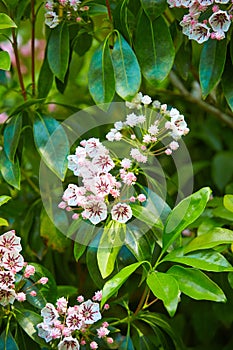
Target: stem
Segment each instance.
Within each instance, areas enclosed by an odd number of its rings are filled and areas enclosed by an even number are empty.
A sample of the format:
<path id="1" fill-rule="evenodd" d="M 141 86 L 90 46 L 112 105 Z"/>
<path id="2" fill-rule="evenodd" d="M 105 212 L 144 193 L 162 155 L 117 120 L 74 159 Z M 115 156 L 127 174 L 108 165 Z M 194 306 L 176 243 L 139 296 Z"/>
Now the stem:
<path id="1" fill-rule="evenodd" d="M 32 86 L 32 96 L 35 96 L 35 23 L 36 19 L 35 12 L 35 0 L 31 0 L 31 27 L 32 25 L 31 30 L 31 68 Z"/>
<path id="2" fill-rule="evenodd" d="M 108 13 L 109 20 L 112 22 L 112 17 L 110 5 L 109 0 L 106 0 L 106 4 Z"/>
<path id="3" fill-rule="evenodd" d="M 182 96 L 186 101 L 191 102 L 191 103 L 196 105 L 203 110 L 214 115 L 219 119 L 225 123 L 232 128 L 233 128 L 233 119 L 230 115 L 223 112 L 214 106 L 192 95 L 185 87 L 181 81 L 176 75 L 175 73 L 171 71 L 169 77 L 171 82 L 180 92 Z"/>
<path id="4" fill-rule="evenodd" d="M 136 310 L 134 313 L 134 316 L 136 316 L 141 309 L 147 297 L 148 291 L 148 287 L 146 286 L 140 300 Z"/>
<path id="5" fill-rule="evenodd" d="M 12 44 L 15 56 L 17 72 L 22 95 L 25 101 L 27 100 L 27 97 L 25 88 L 22 74 L 20 65 L 18 49 L 17 37 L 16 32 L 14 28 L 12 28 L 12 37 L 13 41 Z"/>
<path id="6" fill-rule="evenodd" d="M 40 195 L 40 191 L 39 189 L 34 183 L 28 176 L 26 172 L 22 169 L 21 170 L 21 171 L 25 179 L 35 192 Z"/>

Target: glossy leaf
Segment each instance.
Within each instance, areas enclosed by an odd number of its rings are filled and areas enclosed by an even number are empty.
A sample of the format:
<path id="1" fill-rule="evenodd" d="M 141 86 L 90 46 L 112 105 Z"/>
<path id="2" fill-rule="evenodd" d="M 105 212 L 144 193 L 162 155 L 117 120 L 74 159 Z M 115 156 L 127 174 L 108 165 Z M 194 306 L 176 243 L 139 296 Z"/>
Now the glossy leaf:
<path id="1" fill-rule="evenodd" d="M 1 206 L 8 202 L 11 198 L 10 196 L 5 195 L 1 195 L 0 198 L 0 206 Z"/>
<path id="2" fill-rule="evenodd" d="M 219 245 L 224 244 L 231 244 L 233 241 L 233 231 L 229 230 L 230 229 L 220 228 L 217 227 L 212 229 L 211 231 L 197 237 L 192 240 L 189 244 L 184 247 L 184 252 L 185 254 L 192 251 L 206 249 L 213 248 Z"/>
<path id="3" fill-rule="evenodd" d="M 101 46 L 94 52 L 90 65 L 88 74 L 88 78 L 89 90 L 95 103 L 98 104 L 107 103 L 111 102 L 114 96 L 115 92 L 115 81 L 113 67 L 110 53 L 108 37 Z"/>
<path id="4" fill-rule="evenodd" d="M 142 233 L 139 229 L 143 227 L 138 227 L 134 226 L 129 223 L 126 227 L 126 233 L 125 244 L 130 251 L 138 261 L 145 260 L 150 260 L 152 256 L 153 251 L 155 244 L 155 242 L 152 237 L 152 234 L 146 233 Z"/>
<path id="5" fill-rule="evenodd" d="M 218 302 L 225 302 L 226 298 L 223 292 L 217 284 L 215 283 L 201 271 L 191 268 L 186 268 L 179 266 L 174 266 L 169 269 L 167 273 L 174 277 L 178 282 L 180 290 L 185 294 L 196 300 L 210 300 Z"/>
<path id="6" fill-rule="evenodd" d="M 40 235 L 46 242 L 47 247 L 51 247 L 53 250 L 57 250 L 59 252 L 64 252 L 70 244 L 70 240 L 60 231 L 59 231 L 49 217 L 45 210 L 42 210 L 40 217 Z"/>
<path id="7" fill-rule="evenodd" d="M 74 50 L 79 56 L 83 56 L 90 48 L 92 44 L 93 38 L 89 33 L 85 32 L 80 32 L 74 40 L 73 44 Z"/>
<path id="8" fill-rule="evenodd" d="M 224 190 L 225 186 L 231 181 L 233 174 L 233 161 L 232 163 L 233 152 L 231 151 L 221 151 L 223 152 L 218 152 L 214 157 L 212 163 L 212 174 L 214 182 L 221 191 Z"/>
<path id="9" fill-rule="evenodd" d="M 221 78 L 225 64 L 226 56 L 227 40 L 226 39 L 222 40 L 209 40 L 205 42 L 201 53 L 199 69 L 200 81 L 202 92 L 203 98 L 206 98 L 207 96 L 214 88 L 218 83 Z"/>
<path id="10" fill-rule="evenodd" d="M 163 252 L 167 250 L 167 249 L 174 241 L 180 234 L 182 230 L 186 228 L 200 216 L 204 210 L 209 199 L 210 193 L 211 195 L 211 190 L 207 187 L 205 187 L 186 198 L 179 203 L 172 211 L 169 215 L 166 223 L 164 228 L 163 241 Z"/>
<path id="11" fill-rule="evenodd" d="M 164 305 L 166 308 L 170 316 L 174 316 L 174 315 L 176 311 L 179 299 L 179 288 L 178 284 L 175 279 L 175 278 L 164 273 L 158 272 L 156 271 L 149 274 L 147 278 L 147 284 L 154 295 L 154 296 L 163 301 Z"/>
<path id="12" fill-rule="evenodd" d="M 52 30 L 49 38 L 47 50 L 47 56 L 49 65 L 51 70 L 56 77 L 63 82 L 65 77 L 69 62 L 69 33 L 67 24 L 64 20 L 63 22 Z"/>
<path id="13" fill-rule="evenodd" d="M 163 261 L 169 261 L 191 266 L 203 270 L 217 272 L 229 271 L 233 271 L 233 267 L 231 265 L 224 256 L 217 252 L 206 250 L 190 253 L 186 255 L 183 254 L 183 248 L 173 251 L 164 258 Z"/>
<path id="14" fill-rule="evenodd" d="M 42 346 L 46 347 L 46 344 L 44 340 L 37 335 L 37 330 L 36 325 L 42 322 L 42 317 L 36 313 L 30 310 L 29 310 L 21 308 L 17 311 L 17 315 L 16 319 L 19 324 L 22 328 L 29 336 L 34 341 Z"/>
<path id="15" fill-rule="evenodd" d="M 133 343 L 130 337 L 128 336 L 126 336 L 123 341 L 120 345 L 118 349 L 119 350 L 135 350 Z"/>
<path id="16" fill-rule="evenodd" d="M 116 39 L 112 53 L 112 61 L 115 75 L 116 89 L 117 94 L 124 99 L 127 99 L 135 96 L 139 89 L 141 82 L 141 77 L 140 68 L 136 57 L 132 49 L 122 35 L 116 30 Z"/>
<path id="17" fill-rule="evenodd" d="M 6 331 L 3 331 L 0 337 L 0 349 L 5 350 L 19 350 L 18 346 L 13 337 L 10 331 L 8 329 L 8 332 L 6 336 Z"/>
<path id="18" fill-rule="evenodd" d="M 190 73 L 190 68 L 192 61 L 192 47 L 191 42 L 189 39 L 187 42 L 183 42 L 178 51 L 175 58 L 175 66 L 177 70 L 181 77 L 186 81 Z"/>
<path id="19" fill-rule="evenodd" d="M 35 144 L 45 164 L 62 180 L 64 179 L 67 167 L 67 156 L 69 153 L 69 145 L 67 137 L 65 132 L 63 128 L 54 118 L 47 116 L 37 114 L 34 122 L 33 129 Z"/>
<path id="20" fill-rule="evenodd" d="M 46 55 L 43 61 L 40 71 L 38 81 L 38 98 L 44 98 L 48 95 L 53 83 L 53 74 L 49 66 L 47 55 Z"/>
<path id="21" fill-rule="evenodd" d="M 21 176 L 19 164 L 18 159 L 16 159 L 15 163 L 11 162 L 2 150 L 0 157 L 0 169 L 3 177 L 6 182 L 17 189 L 20 189 L 20 184 Z"/>
<path id="22" fill-rule="evenodd" d="M 0 226 L 9 226 L 9 224 L 7 220 L 3 218 L 0 217 Z"/>
<path id="23" fill-rule="evenodd" d="M 148 207 L 144 207 L 134 203 L 132 204 L 131 205 L 132 211 L 134 216 L 138 219 L 145 223 L 150 227 L 157 226 L 161 228 L 163 228 L 163 226 L 157 213 L 155 212 L 150 211 Z"/>
<path id="24" fill-rule="evenodd" d="M 223 203 L 225 208 L 230 211 L 233 212 L 233 195 L 229 194 L 227 195 L 225 195 L 223 199 Z"/>
<path id="25" fill-rule="evenodd" d="M 231 79 L 232 65 L 231 61 L 229 58 L 226 62 L 224 72 L 221 79 L 224 95 L 226 99 L 228 104 L 232 111 L 233 111 L 233 80 Z M 232 43 L 231 45 L 233 46 Z"/>
<path id="26" fill-rule="evenodd" d="M 8 15 L 4 13 L 0 13 L 0 31 L 1 29 L 16 28 L 17 26 L 14 22 Z"/>
<path id="27" fill-rule="evenodd" d="M 6 154 L 10 161 L 14 162 L 14 160 L 15 154 L 18 146 L 22 125 L 22 114 L 20 113 L 17 115 L 12 117 L 10 121 L 6 126 L 4 130 L 4 149 Z"/>
<path id="28" fill-rule="evenodd" d="M 141 0 L 141 3 L 144 10 L 146 14 L 152 21 L 161 15 L 165 10 L 167 6 L 167 2 L 164 0 Z"/>
<path id="29" fill-rule="evenodd" d="M 6 51 L 0 51 L 0 69 L 3 70 L 9 71 L 11 66 L 11 60 L 8 52 Z"/>
<path id="30" fill-rule="evenodd" d="M 120 224 L 116 222 L 112 221 L 109 225 L 104 228 L 99 244 L 97 252 L 97 258 L 99 269 L 103 278 L 107 277 L 113 272 L 116 259 L 118 254 L 121 247 L 124 243 L 125 237 L 125 231 L 126 229 L 125 224 Z"/>
<path id="31" fill-rule="evenodd" d="M 169 73 L 172 67 L 175 55 L 175 52 L 169 29 L 165 21 L 161 16 L 154 20 L 152 22 L 143 11 L 138 21 L 137 27 L 135 35 L 135 48 L 136 54 L 138 59 L 144 76 L 151 84 L 155 84 L 165 79 Z"/>
<path id="32" fill-rule="evenodd" d="M 111 298 L 114 294 L 118 293 L 117 292 L 124 283 L 130 276 L 134 271 L 144 263 L 146 263 L 150 265 L 150 263 L 145 261 L 141 261 L 130 265 L 123 268 L 115 275 L 109 280 L 105 283 L 102 292 L 102 296 L 101 305 L 103 306 L 109 298 Z"/>

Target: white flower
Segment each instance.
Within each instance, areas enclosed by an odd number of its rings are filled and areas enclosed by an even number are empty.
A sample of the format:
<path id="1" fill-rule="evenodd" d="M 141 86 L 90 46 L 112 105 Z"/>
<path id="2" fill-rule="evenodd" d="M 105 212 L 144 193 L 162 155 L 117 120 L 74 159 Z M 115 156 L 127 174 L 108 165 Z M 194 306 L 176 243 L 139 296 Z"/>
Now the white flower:
<path id="1" fill-rule="evenodd" d="M 108 134 L 107 132 L 106 138 L 107 140 L 113 142 L 115 139 L 115 133 L 111 132 L 109 132 Z"/>
<path id="2" fill-rule="evenodd" d="M 95 193 L 97 196 L 104 197 L 110 193 L 111 187 L 110 182 L 107 176 L 105 175 L 101 175 L 95 179 Z"/>
<path id="3" fill-rule="evenodd" d="M 50 342 L 52 340 L 52 336 L 51 333 L 52 327 L 50 327 L 50 325 L 44 323 L 40 323 L 36 326 L 38 330 L 38 336 L 42 338 L 47 342 Z"/>
<path id="4" fill-rule="evenodd" d="M 213 30 L 217 32 L 220 31 L 227 32 L 231 24 L 231 19 L 227 12 L 225 11 L 220 10 L 214 13 L 213 13 L 209 19 L 209 22 Z"/>
<path id="5" fill-rule="evenodd" d="M 20 242 L 21 238 L 16 236 L 14 230 L 10 230 L 12 231 L 9 231 L 0 236 L 0 250 L 2 250 L 6 252 L 20 252 L 22 249 Z"/>
<path id="6" fill-rule="evenodd" d="M 195 40 L 200 44 L 208 40 L 210 36 L 210 30 L 208 26 L 204 24 L 198 23 L 192 27 L 191 35 L 190 33 L 189 38 Z"/>
<path id="7" fill-rule="evenodd" d="M 141 124 L 145 122 L 146 121 L 146 117 L 143 115 L 139 115 L 138 118 L 138 123 Z"/>
<path id="8" fill-rule="evenodd" d="M 100 173 L 101 172 L 108 172 L 115 167 L 115 165 L 113 161 L 109 155 L 103 154 L 101 154 L 94 157 L 92 163 L 95 167 L 96 166 Z"/>
<path id="9" fill-rule="evenodd" d="M 107 216 L 107 207 L 105 203 L 99 200 L 91 200 L 93 201 L 89 201 L 84 207 L 85 210 L 82 212 L 82 216 L 90 220 L 92 224 L 96 225 L 97 224 L 101 221 L 105 220 Z"/>
<path id="10" fill-rule="evenodd" d="M 10 271 L 3 271 L 5 270 L 1 271 L 0 269 L 0 288 L 7 288 L 13 285 L 14 281 L 15 281 L 14 274 Z"/>
<path id="11" fill-rule="evenodd" d="M 79 314 L 80 313 L 74 312 L 73 313 L 69 313 L 69 314 L 66 319 L 66 324 L 70 330 L 79 330 L 81 327 L 83 323 L 83 322 Z"/>
<path id="12" fill-rule="evenodd" d="M 70 206 L 74 206 L 81 205 L 85 202 L 85 198 L 83 195 L 83 187 L 79 187 L 73 184 L 69 184 L 67 189 L 64 192 L 62 199 L 67 202 L 68 205 Z"/>
<path id="13" fill-rule="evenodd" d="M 138 123 L 138 116 L 134 113 L 130 113 L 132 114 L 127 115 L 126 120 L 126 125 L 130 125 L 128 126 L 133 127 L 137 125 Z"/>
<path id="14" fill-rule="evenodd" d="M 118 131 L 115 135 L 114 139 L 116 140 L 114 141 L 120 141 L 122 138 L 122 134 L 119 132 Z"/>
<path id="15" fill-rule="evenodd" d="M 88 154 L 91 158 L 93 158 L 99 154 L 107 154 L 108 152 L 106 148 L 100 143 L 99 139 L 95 138 L 91 138 L 86 141 L 85 149 Z"/>
<path id="16" fill-rule="evenodd" d="M 139 94 L 138 92 L 134 98 L 133 98 L 131 102 L 126 101 L 126 106 L 130 109 L 140 109 L 141 107 L 141 101 L 142 97 L 143 97 L 141 92 L 139 92 Z"/>
<path id="17" fill-rule="evenodd" d="M 23 269 L 24 263 L 24 259 L 22 255 L 17 252 L 6 252 L 3 257 L 2 262 L 2 266 L 6 269 L 11 271 L 14 273 L 18 272 Z"/>
<path id="18" fill-rule="evenodd" d="M 80 174 L 80 169 L 79 160 L 77 156 L 78 155 L 68 155 L 67 160 L 68 158 L 68 169 L 72 170 L 75 176 L 79 176 Z"/>
<path id="19" fill-rule="evenodd" d="M 75 11 L 79 10 L 78 9 L 78 5 L 82 4 L 81 3 L 81 1 L 79 0 L 69 0 L 70 5 L 74 10 Z"/>
<path id="20" fill-rule="evenodd" d="M 80 305 L 79 312 L 79 316 L 80 314 L 81 318 L 85 324 L 92 324 L 96 322 L 102 318 L 101 314 L 99 310 L 99 304 L 94 302 L 93 303 L 90 299 Z"/>
<path id="21" fill-rule="evenodd" d="M 108 329 L 109 328 L 103 327 L 99 327 L 101 328 L 97 329 L 98 338 L 103 338 L 107 336 L 110 332 Z"/>
<path id="22" fill-rule="evenodd" d="M 59 344 L 58 345 L 58 350 L 79 350 L 80 348 L 80 347 L 79 343 L 77 339 L 72 337 L 73 336 L 68 336 L 70 337 L 64 337 L 62 341 L 61 340 Z"/>
<path id="23" fill-rule="evenodd" d="M 159 132 L 158 126 L 155 124 L 154 124 L 150 126 L 148 130 L 149 133 L 154 136 L 155 135 Z"/>
<path id="24" fill-rule="evenodd" d="M 59 315 L 53 304 L 49 303 L 47 303 L 45 307 L 41 310 L 41 315 L 45 324 L 51 324 L 59 318 Z"/>
<path id="25" fill-rule="evenodd" d="M 120 131 L 120 129 L 121 131 L 124 125 L 123 122 L 119 121 L 117 122 L 115 122 L 114 126 L 116 130 Z"/>
<path id="26" fill-rule="evenodd" d="M 147 95 L 144 95 L 141 100 L 141 102 L 145 105 L 149 105 L 152 101 L 151 97 Z"/>
<path id="27" fill-rule="evenodd" d="M 157 109 L 159 109 L 161 105 L 160 101 L 156 100 L 154 100 L 152 104 L 153 107 Z"/>
<path id="28" fill-rule="evenodd" d="M 132 211 L 130 206 L 126 204 L 122 203 L 117 203 L 119 204 L 114 205 L 111 211 L 112 217 L 112 219 L 118 222 L 122 223 L 126 223 L 127 221 L 131 219 L 132 215 Z"/>
<path id="29" fill-rule="evenodd" d="M 55 13 L 57 12 L 49 11 L 45 13 L 45 24 L 51 28 L 55 28 L 59 23 L 59 18 L 57 14 Z"/>
<path id="30" fill-rule="evenodd" d="M 175 141 L 172 141 L 169 145 L 169 146 L 171 150 L 177 150 L 179 147 L 179 143 Z"/>
<path id="31" fill-rule="evenodd" d="M 151 136 L 148 134 L 147 134 L 143 136 L 143 142 L 146 143 L 150 143 L 151 141 Z"/>
<path id="32" fill-rule="evenodd" d="M 13 304 L 15 300 L 16 296 L 15 290 L 1 287 L 0 290 L 0 305 L 5 306 L 9 304 Z"/>
<path id="33" fill-rule="evenodd" d="M 132 150 L 131 148 L 130 155 L 131 155 L 133 159 L 137 160 L 139 162 L 146 163 L 147 161 L 147 156 L 145 156 L 142 154 L 140 152 L 137 148 L 133 148 Z"/>
<path id="34" fill-rule="evenodd" d="M 129 169 L 131 167 L 132 163 L 130 159 L 126 158 L 124 158 L 121 162 L 121 166 L 125 169 Z"/>

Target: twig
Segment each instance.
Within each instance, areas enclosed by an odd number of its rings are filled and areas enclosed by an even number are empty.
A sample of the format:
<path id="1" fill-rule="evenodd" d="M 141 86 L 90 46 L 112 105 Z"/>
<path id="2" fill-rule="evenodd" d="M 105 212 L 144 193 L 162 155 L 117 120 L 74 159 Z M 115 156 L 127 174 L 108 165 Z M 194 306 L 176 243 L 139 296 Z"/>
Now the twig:
<path id="1" fill-rule="evenodd" d="M 15 56 L 16 66 L 17 71 L 18 75 L 19 83 L 20 83 L 21 91 L 23 97 L 26 102 L 27 98 L 27 97 L 25 88 L 22 74 L 21 70 L 19 57 L 18 50 L 18 46 L 16 33 L 15 28 L 12 28 L 12 44 Z"/>
<path id="2" fill-rule="evenodd" d="M 171 71 L 169 77 L 171 82 L 181 93 L 183 98 L 187 101 L 193 104 L 195 104 L 202 109 L 207 112 L 212 114 L 232 128 L 233 128 L 233 118 L 229 115 L 223 112 L 214 106 L 192 95 L 185 87 L 177 76 L 173 71 Z"/>
<path id="3" fill-rule="evenodd" d="M 32 96 L 35 96 L 35 23 L 36 19 L 35 12 L 35 0 L 31 0 L 31 68 L 32 86 Z"/>
<path id="4" fill-rule="evenodd" d="M 109 19 L 112 23 L 112 18 L 110 5 L 109 0 L 106 0 L 106 3 L 108 14 Z"/>
<path id="5" fill-rule="evenodd" d="M 134 313 L 134 316 L 136 316 L 141 309 L 147 297 L 148 289 L 148 287 L 146 286 L 140 300 L 136 310 Z"/>

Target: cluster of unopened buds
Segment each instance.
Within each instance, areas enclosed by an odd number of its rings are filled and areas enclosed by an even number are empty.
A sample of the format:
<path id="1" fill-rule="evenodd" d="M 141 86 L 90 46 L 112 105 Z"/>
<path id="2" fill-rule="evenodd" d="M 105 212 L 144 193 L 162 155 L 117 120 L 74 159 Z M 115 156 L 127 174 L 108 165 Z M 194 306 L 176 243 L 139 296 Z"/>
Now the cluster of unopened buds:
<path id="1" fill-rule="evenodd" d="M 23 303 L 26 299 L 26 295 L 29 294 L 32 296 L 36 296 L 37 294 L 33 288 L 36 284 L 40 284 L 45 285 L 48 281 L 48 277 L 41 277 L 37 282 L 33 283 L 26 289 L 22 289 L 28 279 L 35 274 L 35 267 L 24 262 L 24 259 L 20 252 L 22 249 L 20 242 L 20 237 L 17 237 L 14 230 L 12 230 L 5 233 L 0 236 L 0 304 L 4 307 L 9 304 L 13 304 L 15 300 Z"/>
<path id="2" fill-rule="evenodd" d="M 99 303 L 102 297 L 102 291 L 97 291 L 91 300 L 84 301 L 84 297 L 80 295 L 77 298 L 78 304 L 71 306 L 68 305 L 68 300 L 63 297 L 57 299 L 56 306 L 48 302 L 45 307 L 40 311 L 44 321 L 37 325 L 38 331 L 38 335 L 48 343 L 57 343 L 57 350 L 79 350 L 81 345 L 87 345 L 88 343 L 90 349 L 98 349 L 98 339 L 101 339 L 108 344 L 112 344 L 114 339 L 108 336 L 110 332 L 108 323 L 104 322 L 100 323 L 102 316 Z M 103 307 L 103 311 L 109 309 L 109 305 L 105 304 Z M 98 327 L 94 324 L 98 322 Z"/>
<path id="3" fill-rule="evenodd" d="M 142 173 L 141 165 L 147 163 L 150 156 L 156 156 L 162 154 L 171 155 L 179 146 L 178 140 L 189 131 L 183 115 L 175 108 L 168 110 L 167 105 L 161 105 L 159 101 L 154 101 L 152 105 L 152 100 L 149 96 L 138 93 L 131 102 L 126 102 L 126 107 L 136 111 L 127 115 L 125 121 L 119 121 L 115 122 L 114 126 L 106 136 L 109 145 L 115 142 L 123 141 L 127 142 L 130 146 L 129 154 L 123 159 L 116 158 L 97 138 L 91 138 L 87 140 L 82 140 L 76 150 L 75 155 L 68 155 L 68 167 L 82 182 L 81 186 L 74 184 L 69 184 L 63 195 L 62 200 L 59 204 L 59 208 L 69 211 L 76 211 L 71 218 L 76 219 L 81 217 L 88 220 L 95 225 L 107 219 L 109 212 L 113 221 L 121 223 L 125 223 L 132 218 L 132 214 L 131 203 L 137 202 L 139 204 L 144 202 L 148 199 L 144 193 L 138 193 L 134 186 L 137 184 L 137 178 L 138 174 Z M 148 108 L 151 103 L 153 108 Z M 164 141 L 165 145 L 161 146 Z M 171 140 L 167 143 L 167 139 Z"/>
<path id="4" fill-rule="evenodd" d="M 45 24 L 51 28 L 54 28 L 65 18 L 69 20 L 73 20 L 77 22 L 81 22 L 82 18 L 81 14 L 89 10 L 89 6 L 82 6 L 80 0 L 47 0 L 45 4 Z"/>
<path id="5" fill-rule="evenodd" d="M 232 21 L 232 11 L 233 9 L 231 0 L 167 0 L 168 4 L 172 7 L 187 8 L 189 11 L 189 13 L 184 15 L 182 20 L 180 24 L 183 28 L 183 33 L 191 39 L 195 40 L 199 43 L 202 43 L 206 41 L 210 38 L 212 39 L 221 40 L 225 38 L 226 33 L 229 29 Z"/>

